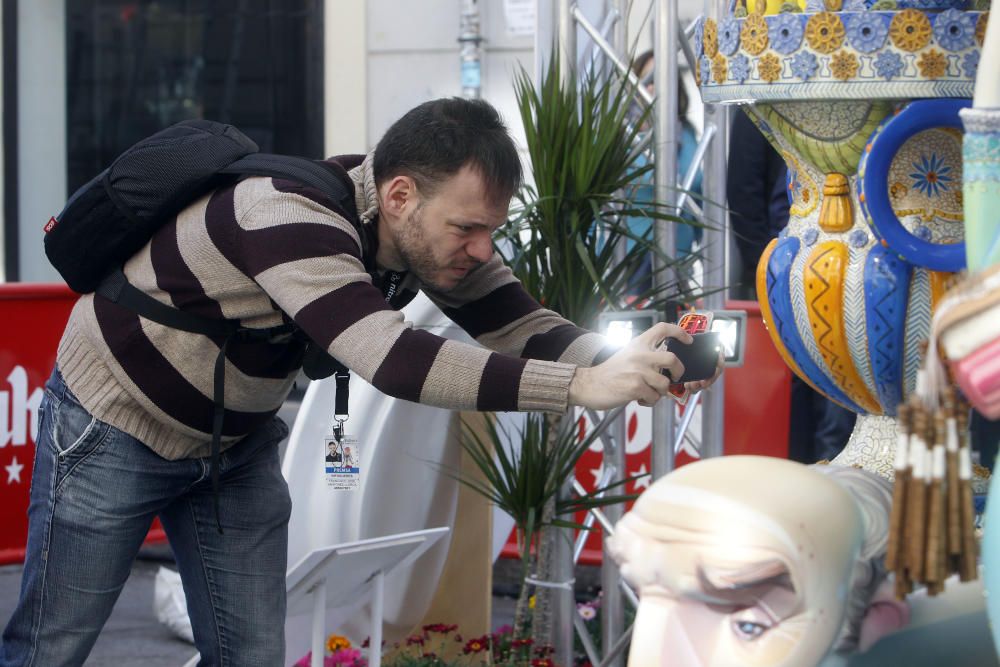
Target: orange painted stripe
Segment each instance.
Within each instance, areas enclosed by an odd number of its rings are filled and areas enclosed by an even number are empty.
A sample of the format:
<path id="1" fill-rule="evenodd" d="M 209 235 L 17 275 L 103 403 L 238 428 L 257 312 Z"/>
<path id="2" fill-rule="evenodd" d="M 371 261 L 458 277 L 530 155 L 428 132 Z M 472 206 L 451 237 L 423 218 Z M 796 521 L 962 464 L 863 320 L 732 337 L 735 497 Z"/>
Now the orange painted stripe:
<path id="1" fill-rule="evenodd" d="M 853 363 L 849 350 L 843 314 L 844 283 L 848 267 L 849 254 L 847 246 L 837 241 L 828 241 L 818 245 L 808 257 L 804 269 L 804 290 L 812 333 L 833 382 L 850 398 L 873 415 L 882 415 L 881 406 L 868 390 Z"/>
<path id="2" fill-rule="evenodd" d="M 955 274 L 948 272 L 928 271 L 931 299 L 931 313 L 935 311 L 939 301 L 946 291 L 946 282 Z"/>
<path id="3" fill-rule="evenodd" d="M 789 368 L 810 387 L 819 394 L 824 394 L 797 365 L 792 358 L 777 332 L 772 313 L 767 298 L 766 269 L 774 249 L 778 243 L 778 239 L 772 239 L 763 252 L 756 271 L 756 289 L 762 317 L 766 329 L 779 355 Z"/>

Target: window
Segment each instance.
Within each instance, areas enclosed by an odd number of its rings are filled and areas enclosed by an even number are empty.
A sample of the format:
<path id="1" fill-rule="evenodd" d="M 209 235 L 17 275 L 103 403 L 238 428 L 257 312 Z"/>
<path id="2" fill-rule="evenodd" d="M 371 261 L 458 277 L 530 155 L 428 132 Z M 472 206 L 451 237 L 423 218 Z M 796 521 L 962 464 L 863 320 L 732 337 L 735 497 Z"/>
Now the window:
<path id="1" fill-rule="evenodd" d="M 69 194 L 92 178 L 125 149 L 142 138 L 183 119 L 202 118 L 231 123 L 257 142 L 262 151 L 323 158 L 322 57 L 322 0 L 162 0 L 158 1 L 66 0 L 67 161 Z"/>

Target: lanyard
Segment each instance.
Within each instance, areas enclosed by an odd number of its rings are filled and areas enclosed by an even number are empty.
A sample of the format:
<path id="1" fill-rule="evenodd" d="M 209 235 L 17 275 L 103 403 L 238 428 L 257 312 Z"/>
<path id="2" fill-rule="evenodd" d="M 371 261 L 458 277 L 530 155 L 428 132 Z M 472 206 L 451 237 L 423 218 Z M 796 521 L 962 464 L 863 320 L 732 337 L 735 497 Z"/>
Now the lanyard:
<path id="1" fill-rule="evenodd" d="M 335 404 L 333 433 L 339 443 L 343 437 L 343 425 L 349 418 L 349 388 L 350 374 L 346 367 L 342 367 L 342 370 L 335 371 L 334 376 L 336 385 L 335 390 Z M 404 278 L 405 274 L 395 271 L 389 271 L 388 280 L 382 284 L 382 290 L 386 302 L 391 304 L 391 300 L 398 293 L 398 289 Z"/>

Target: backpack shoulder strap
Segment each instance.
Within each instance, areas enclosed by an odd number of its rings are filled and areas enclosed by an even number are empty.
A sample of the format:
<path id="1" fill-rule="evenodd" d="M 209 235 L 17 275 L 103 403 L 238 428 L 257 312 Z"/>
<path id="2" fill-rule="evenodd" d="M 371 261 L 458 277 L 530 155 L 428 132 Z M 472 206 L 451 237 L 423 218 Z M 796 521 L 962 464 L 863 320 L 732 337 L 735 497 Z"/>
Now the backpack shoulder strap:
<path id="1" fill-rule="evenodd" d="M 295 181 L 328 194 L 339 204 L 349 197 L 352 203 L 354 193 L 349 191 L 342 180 L 329 169 L 317 162 L 306 158 L 263 153 L 253 153 L 235 161 L 219 171 L 222 173 L 277 177 Z M 353 211 L 353 205 L 345 208 Z"/>
<path id="2" fill-rule="evenodd" d="M 233 320 L 209 318 L 178 309 L 163 303 L 129 283 L 123 271 L 119 269 L 108 275 L 96 288 L 95 293 L 113 302 L 129 309 L 147 319 L 172 328 L 208 336 L 235 337 L 246 340 L 267 340 L 296 331 L 296 325 L 291 322 L 273 327 L 258 329 L 253 329 L 241 326 L 238 321 Z"/>

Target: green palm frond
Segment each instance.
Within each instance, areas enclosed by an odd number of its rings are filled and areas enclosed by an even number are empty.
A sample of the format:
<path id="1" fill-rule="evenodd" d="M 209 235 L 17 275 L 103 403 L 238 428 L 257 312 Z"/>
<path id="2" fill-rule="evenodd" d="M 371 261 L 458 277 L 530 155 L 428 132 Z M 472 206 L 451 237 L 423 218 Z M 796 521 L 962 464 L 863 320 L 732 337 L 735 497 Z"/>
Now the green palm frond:
<path id="1" fill-rule="evenodd" d="M 694 255 L 679 262 L 658 251 L 651 232 L 640 236 L 629 230 L 628 217 L 691 224 L 656 202 L 634 199 L 635 185 L 648 177 L 652 167 L 633 151 L 650 110 L 630 119 L 635 88 L 625 80 L 613 77 L 602 80 L 592 74 L 580 82 L 562 76 L 558 55 L 553 57 L 537 88 L 523 69 L 514 79 L 520 115 L 525 128 L 533 184 L 520 191 L 508 225 L 499 233 L 497 247 L 527 290 L 544 304 L 582 327 L 591 327 L 602 310 L 628 308 L 625 298 L 631 279 L 648 256 L 655 255 L 665 270 L 695 261 Z M 689 300 L 697 295 L 683 293 L 676 280 L 665 288 L 634 296 L 648 308 L 657 308 L 670 301 Z M 628 242 L 623 258 L 615 248 Z"/>

